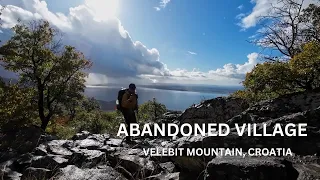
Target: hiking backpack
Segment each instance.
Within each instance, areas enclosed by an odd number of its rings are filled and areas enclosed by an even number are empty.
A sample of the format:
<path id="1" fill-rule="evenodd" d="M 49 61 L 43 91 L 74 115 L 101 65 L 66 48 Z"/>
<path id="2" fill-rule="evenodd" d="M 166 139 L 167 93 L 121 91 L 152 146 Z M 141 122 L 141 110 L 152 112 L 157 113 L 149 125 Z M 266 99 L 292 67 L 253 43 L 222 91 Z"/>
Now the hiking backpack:
<path id="1" fill-rule="evenodd" d="M 121 110 L 120 111 L 122 110 L 121 101 L 122 103 L 122 98 L 126 91 L 126 89 L 121 89 L 118 93 L 118 95 L 117 102 L 118 100 L 117 107 L 116 106 L 117 110 Z"/>
<path id="2" fill-rule="evenodd" d="M 117 99 L 118 103 L 116 103 L 116 106 L 117 110 L 121 111 L 122 109 L 122 104 L 121 106 L 122 100 L 122 98 L 125 93 L 127 89 L 121 89 L 118 93 L 118 98 Z M 138 100 L 138 96 L 136 93 L 136 97 Z"/>

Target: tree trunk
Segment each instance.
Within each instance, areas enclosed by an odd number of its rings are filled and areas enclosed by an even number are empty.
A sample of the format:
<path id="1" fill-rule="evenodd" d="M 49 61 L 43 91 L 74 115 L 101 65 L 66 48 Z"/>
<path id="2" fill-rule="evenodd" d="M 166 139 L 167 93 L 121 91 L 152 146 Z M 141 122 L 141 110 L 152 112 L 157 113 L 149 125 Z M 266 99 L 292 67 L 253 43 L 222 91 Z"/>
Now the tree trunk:
<path id="1" fill-rule="evenodd" d="M 49 122 L 49 118 L 45 118 L 41 123 L 41 130 L 42 128 L 45 132 L 45 130 Z"/>
<path id="2" fill-rule="evenodd" d="M 308 81 L 306 84 L 305 89 L 310 92 L 311 91 L 313 90 L 312 83 L 312 81 Z"/>
<path id="3" fill-rule="evenodd" d="M 41 121 L 41 127 L 44 131 L 45 130 L 47 125 L 48 125 L 48 120 L 45 116 L 44 111 L 44 89 L 40 84 L 38 87 L 38 109 L 39 117 Z"/>

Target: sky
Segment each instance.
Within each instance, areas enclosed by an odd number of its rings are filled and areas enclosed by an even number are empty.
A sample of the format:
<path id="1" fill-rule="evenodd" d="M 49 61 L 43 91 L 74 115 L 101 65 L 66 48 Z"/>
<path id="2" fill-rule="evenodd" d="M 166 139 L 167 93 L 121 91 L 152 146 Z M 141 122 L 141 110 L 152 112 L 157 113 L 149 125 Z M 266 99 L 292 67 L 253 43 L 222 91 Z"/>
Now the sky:
<path id="1" fill-rule="evenodd" d="M 260 48 L 248 41 L 259 29 L 258 21 L 261 15 L 265 15 L 276 0 L 225 0 L 221 1 L 203 0 L 194 1 L 176 0 L 52 0 L 1 0 L 0 4 L 7 7 L 3 10 L 0 38 L 5 40 L 12 34 L 9 29 L 17 23 L 17 19 L 28 21 L 36 19 L 45 19 L 64 33 L 63 43 L 74 46 L 93 62 L 86 84 L 119 83 L 135 82 L 139 84 L 162 83 L 222 85 L 239 85 L 244 79 L 246 73 L 252 70 L 255 65 L 261 61 L 259 57 L 264 53 Z M 0 75 L 5 76 L 5 72 L 0 69 Z M 306 0 L 306 4 L 312 3 L 312 0 Z"/>

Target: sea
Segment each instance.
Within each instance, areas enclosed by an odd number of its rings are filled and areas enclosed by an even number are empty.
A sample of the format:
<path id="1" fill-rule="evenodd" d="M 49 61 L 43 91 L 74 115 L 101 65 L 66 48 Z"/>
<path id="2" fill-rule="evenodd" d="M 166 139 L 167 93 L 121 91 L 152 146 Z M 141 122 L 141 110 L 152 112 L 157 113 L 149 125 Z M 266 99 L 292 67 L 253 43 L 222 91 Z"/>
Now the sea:
<path id="1" fill-rule="evenodd" d="M 169 110 L 173 110 L 182 111 L 195 104 L 199 104 L 201 101 L 219 97 L 227 96 L 231 93 L 242 88 L 240 87 L 225 87 L 221 86 L 197 85 L 187 85 L 183 86 L 171 85 L 162 85 L 160 86 L 137 86 L 138 100 L 139 104 L 146 102 L 154 98 L 159 102 L 165 105 Z M 89 97 L 93 97 L 98 100 L 110 103 L 114 102 L 117 98 L 117 94 L 119 90 L 124 87 L 117 85 L 105 85 L 101 86 L 87 86 L 85 91 L 85 95 Z"/>

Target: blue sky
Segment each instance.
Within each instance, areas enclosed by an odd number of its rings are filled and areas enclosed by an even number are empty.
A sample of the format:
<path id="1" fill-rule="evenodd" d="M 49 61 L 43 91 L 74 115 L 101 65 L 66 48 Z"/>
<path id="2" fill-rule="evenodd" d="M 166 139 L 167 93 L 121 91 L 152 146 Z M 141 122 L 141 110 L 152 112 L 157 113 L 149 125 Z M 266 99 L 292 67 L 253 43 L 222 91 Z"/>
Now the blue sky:
<path id="1" fill-rule="evenodd" d="M 228 0 L 222 1 L 203 0 L 197 1 L 171 0 L 166 7 L 158 11 L 153 8 L 159 6 L 159 0 L 148 0 L 136 1 L 120 0 L 117 15 L 125 29 L 129 32 L 133 40 L 138 40 L 148 47 L 152 47 L 157 48 L 160 52 L 161 60 L 171 68 L 184 68 L 191 70 L 194 68 L 198 68 L 203 71 L 208 71 L 213 68 L 215 69 L 221 67 L 227 63 L 243 63 L 249 53 L 257 51 L 257 47 L 247 42 L 248 38 L 254 33 L 254 29 L 242 31 L 238 24 L 240 20 L 236 18 L 237 14 L 248 12 L 255 5 L 247 1 Z M 74 7 L 83 4 L 84 0 L 73 0 L 69 1 L 57 0 L 47 0 L 49 9 L 55 12 L 62 12 L 67 13 L 70 7 Z M 191 55 L 188 51 L 197 53 L 197 55 Z M 242 10 L 237 7 L 243 6 Z"/>
<path id="2" fill-rule="evenodd" d="M 277 0 L 226 0 L 222 1 L 204 0 L 192 1 L 176 0 L 57 0 L 2 0 L 2 5 L 8 5 L 3 13 L 3 20 L 2 31 L 5 32 L 17 23 L 17 18 L 27 21 L 38 19 L 46 19 L 54 26 L 64 32 L 64 43 L 72 45 L 84 53 L 94 63 L 87 80 L 87 84 L 112 83 L 123 81 L 143 83 L 175 83 L 227 85 L 238 85 L 244 78 L 246 73 L 250 71 L 259 61 L 259 55 L 261 51 L 258 47 L 248 42 L 249 38 L 254 35 L 259 28 L 257 22 L 260 16 L 267 14 L 272 2 L 276 4 Z M 0 33 L 4 40 L 7 33 Z M 307 4 L 313 0 L 306 0 Z"/>

